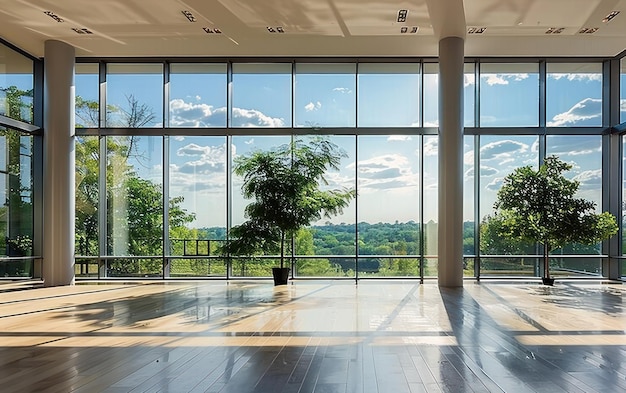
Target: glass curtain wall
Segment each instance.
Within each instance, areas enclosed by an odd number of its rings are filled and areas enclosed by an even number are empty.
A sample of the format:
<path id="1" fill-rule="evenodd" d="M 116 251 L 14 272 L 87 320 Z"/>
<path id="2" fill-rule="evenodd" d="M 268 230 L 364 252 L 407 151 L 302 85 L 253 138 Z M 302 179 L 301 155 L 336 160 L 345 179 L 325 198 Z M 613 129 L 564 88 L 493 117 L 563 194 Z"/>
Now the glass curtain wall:
<path id="1" fill-rule="evenodd" d="M 34 149 L 35 138 L 40 138 L 33 133 L 35 92 L 34 87 L 34 61 L 4 45 L 0 45 L 0 198 L 3 202 L 0 208 L 0 276 L 11 278 L 27 278 L 33 276 L 33 266 L 35 231 L 34 214 L 35 214 L 33 181 Z"/>
<path id="2" fill-rule="evenodd" d="M 232 172 L 237 158 L 255 151 L 273 149 L 292 141 L 321 135 L 340 147 L 345 154 L 337 170 L 326 173 L 327 187 L 355 189 L 358 195 L 340 215 L 318 221 L 300 231 L 287 248 L 293 274 L 298 277 L 437 277 L 438 145 L 438 64 L 426 62 L 358 62 L 316 63 L 287 62 L 179 63 L 104 63 L 105 74 L 94 64 L 78 64 L 76 82 L 77 104 L 77 153 L 84 157 L 77 164 L 77 194 L 81 193 L 82 205 L 77 208 L 77 262 L 81 257 L 107 263 L 97 274 L 111 276 L 172 277 L 269 277 L 278 260 L 276 255 L 225 258 L 217 254 L 217 246 L 227 240 L 227 228 L 245 221 L 244 209 L 248 202 L 241 194 L 242 180 Z M 469 131 L 464 138 L 464 276 L 536 276 L 539 251 L 535 245 L 514 244 L 493 234 L 479 224 L 491 214 L 503 177 L 525 164 L 537 168 L 545 155 L 555 154 L 575 166 L 569 176 L 581 182 L 579 195 L 594 200 L 602 210 L 602 91 L 602 63 L 528 63 L 476 62 L 465 64 L 465 125 Z M 601 251 L 598 245 L 588 248 L 572 245 L 554 252 L 557 274 L 601 274 Z M 158 129 L 145 135 L 142 128 Z M 106 93 L 98 100 L 101 86 Z"/>

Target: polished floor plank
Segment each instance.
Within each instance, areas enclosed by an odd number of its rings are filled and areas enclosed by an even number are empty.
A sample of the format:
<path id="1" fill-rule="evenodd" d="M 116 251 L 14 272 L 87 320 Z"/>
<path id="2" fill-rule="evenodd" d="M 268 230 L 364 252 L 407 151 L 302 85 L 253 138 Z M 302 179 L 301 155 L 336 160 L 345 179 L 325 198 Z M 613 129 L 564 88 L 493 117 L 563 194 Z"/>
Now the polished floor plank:
<path id="1" fill-rule="evenodd" d="M 553 287 L 521 282 L 505 283 L 466 283 L 463 288 L 448 289 L 412 281 L 361 281 L 358 285 L 345 281 L 304 281 L 274 288 L 268 281 L 204 282 L 147 282 L 82 284 L 68 287 L 0 291 L 0 382 L 3 392 L 237 392 L 271 393 L 502 392 L 601 392 L 626 391 L 626 324 L 623 285 L 563 280 Z"/>

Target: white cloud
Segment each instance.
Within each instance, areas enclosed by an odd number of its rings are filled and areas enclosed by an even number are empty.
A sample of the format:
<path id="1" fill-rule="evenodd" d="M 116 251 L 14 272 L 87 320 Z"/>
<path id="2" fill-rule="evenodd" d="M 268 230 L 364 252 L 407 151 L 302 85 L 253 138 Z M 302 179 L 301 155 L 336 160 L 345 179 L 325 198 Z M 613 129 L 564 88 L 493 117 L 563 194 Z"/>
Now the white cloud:
<path id="1" fill-rule="evenodd" d="M 409 135 L 390 135 L 387 139 L 387 141 L 408 141 L 412 140 L 411 136 Z"/>
<path id="2" fill-rule="evenodd" d="M 333 92 L 334 91 L 344 94 L 348 94 L 352 93 L 352 90 L 348 88 L 342 87 L 335 87 L 337 88 L 333 88 Z"/>
<path id="3" fill-rule="evenodd" d="M 484 74 L 480 77 L 490 86 L 497 85 L 508 85 L 510 81 L 521 81 L 526 79 L 530 76 L 526 73 L 519 73 L 515 74 Z"/>
<path id="4" fill-rule="evenodd" d="M 464 76 L 464 87 L 467 87 L 475 85 L 475 78 L 474 74 L 469 74 L 465 73 Z"/>
<path id="5" fill-rule="evenodd" d="M 503 182 L 503 178 L 495 178 L 485 187 L 489 190 L 494 191 L 498 191 L 501 187 Z"/>
<path id="6" fill-rule="evenodd" d="M 527 152 L 529 148 L 529 146 L 523 143 L 511 140 L 501 140 L 484 145 L 480 150 L 480 160 L 491 160 L 496 159 L 505 162 L 509 162 L 514 155 Z"/>
<path id="7" fill-rule="evenodd" d="M 425 143 L 424 144 L 423 148 L 424 152 L 424 156 L 436 156 L 438 153 L 438 145 L 439 139 L 437 138 L 428 138 L 427 142 Z"/>
<path id="8" fill-rule="evenodd" d="M 201 103 L 188 103 L 181 99 L 175 99 L 170 102 L 170 124 L 174 127 L 187 127 L 191 128 L 202 127 L 223 127 L 226 123 L 226 119 L 227 109 L 224 107 L 216 108 L 210 105 Z M 232 124 L 237 127 L 284 127 L 284 120 L 279 118 L 273 118 L 264 114 L 258 110 L 250 109 L 234 108 L 232 112 Z"/>
<path id="9" fill-rule="evenodd" d="M 257 110 L 251 110 L 239 108 L 233 108 L 232 115 L 233 117 L 232 124 L 239 127 L 284 127 L 285 125 L 284 120 L 280 118 L 273 118 L 264 114 Z"/>
<path id="10" fill-rule="evenodd" d="M 580 189 L 600 189 L 602 185 L 602 172 L 601 168 L 596 170 L 590 170 L 584 171 L 572 178 L 580 182 Z"/>
<path id="11" fill-rule="evenodd" d="M 182 157 L 183 156 L 201 156 L 210 153 L 211 146 L 200 146 L 196 144 L 192 143 L 176 150 L 177 155 Z"/>
<path id="12" fill-rule="evenodd" d="M 193 157 L 196 159 L 186 161 L 182 163 L 170 165 L 170 177 L 174 183 L 184 180 L 184 174 L 192 174 L 197 175 L 202 174 L 223 173 L 226 161 L 226 149 L 225 145 L 217 146 L 201 146 L 194 143 L 191 143 L 178 149 L 175 154 L 179 157 Z M 193 182 L 194 178 L 189 180 Z"/>
<path id="13" fill-rule="evenodd" d="M 397 154 L 388 154 L 374 157 L 366 160 L 362 160 L 358 162 L 359 192 L 366 192 L 378 189 L 390 190 L 393 189 L 417 186 L 419 185 L 419 175 L 412 172 L 410 160 L 405 156 Z M 352 170 L 355 164 L 352 164 L 347 167 Z"/>
<path id="14" fill-rule="evenodd" d="M 170 124 L 175 127 L 197 127 L 218 126 L 222 126 L 225 124 L 226 114 L 226 108 L 215 108 L 211 105 L 199 103 L 188 103 L 181 99 L 175 99 L 170 101 Z"/>
<path id="15" fill-rule="evenodd" d="M 555 127 L 568 125 L 572 125 L 578 122 L 601 117 L 602 103 L 601 99 L 586 98 L 576 104 L 566 112 L 555 115 L 547 125 L 551 127 Z"/>
<path id="16" fill-rule="evenodd" d="M 247 145 L 250 145 L 254 143 L 254 138 L 252 138 L 243 142 Z"/>
<path id="17" fill-rule="evenodd" d="M 319 101 L 315 103 L 311 102 L 304 106 L 305 110 L 308 112 L 317 110 L 321 109 L 322 105 Z"/>
<path id="18" fill-rule="evenodd" d="M 567 78 L 567 80 L 572 81 L 597 81 L 602 82 L 602 73 L 548 73 L 548 78 L 551 79 L 559 80 L 563 78 Z"/>

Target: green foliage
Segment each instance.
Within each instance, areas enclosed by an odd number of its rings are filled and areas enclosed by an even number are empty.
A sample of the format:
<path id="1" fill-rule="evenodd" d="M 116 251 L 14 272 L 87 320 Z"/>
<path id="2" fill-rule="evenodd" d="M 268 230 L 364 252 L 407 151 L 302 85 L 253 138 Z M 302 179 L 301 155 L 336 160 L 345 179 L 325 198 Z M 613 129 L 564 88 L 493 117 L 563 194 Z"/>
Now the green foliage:
<path id="1" fill-rule="evenodd" d="M 579 182 L 566 178 L 562 173 L 571 169 L 571 165 L 559 160 L 556 156 L 546 157 L 543 164 L 538 171 L 529 166 L 519 168 L 505 178 L 502 187 L 498 192 L 495 205 L 496 213 L 486 218 L 482 224 L 481 231 L 487 242 L 500 236 L 515 242 L 526 243 L 541 243 L 544 247 L 544 254 L 546 270 L 545 275 L 549 278 L 548 261 L 548 252 L 571 243 L 593 245 L 617 233 L 617 224 L 614 216 L 607 212 L 596 214 L 594 202 L 574 197 L 579 187 Z M 520 245 L 512 243 L 512 248 Z"/>
<path id="2" fill-rule="evenodd" d="M 275 253 L 280 250 L 282 268 L 284 263 L 285 239 L 295 236 L 298 230 L 323 217 L 329 218 L 342 212 L 356 193 L 352 190 L 323 190 L 321 187 L 328 184 L 324 176 L 328 169 L 337 169 L 341 158 L 346 156 L 336 145 L 324 139 L 314 139 L 306 143 L 296 138 L 290 143 L 269 151 L 256 151 L 249 155 L 237 157 L 235 161 L 234 172 L 243 178 L 242 192 L 244 197 L 253 200 L 244 208 L 247 221 L 230 229 L 231 240 L 221 248 L 221 252 L 233 255 L 257 255 L 261 253 Z"/>
<path id="3" fill-rule="evenodd" d="M 100 255 L 98 230 L 100 198 L 106 197 L 107 213 L 107 255 L 125 255 L 148 256 L 161 255 L 163 251 L 163 193 L 162 186 L 147 179 L 140 178 L 128 161 L 130 157 L 141 159 L 141 152 L 137 151 L 137 144 L 134 136 L 112 138 L 78 137 L 76 145 L 76 249 L 80 255 Z M 120 259 L 112 262 L 111 266 L 117 274 L 159 274 L 161 261 L 157 259 L 136 260 L 132 259 Z M 187 237 L 189 230 L 185 227 L 196 218 L 181 208 L 183 197 L 174 197 L 169 199 L 169 232 Z M 128 109 L 121 110 L 126 127 L 137 126 L 151 121 L 154 116 L 145 105 L 140 104 L 130 95 Z M 87 101 L 77 96 L 77 112 L 81 113 L 83 126 L 96 126 L 98 117 L 98 102 Z M 106 141 L 106 196 L 100 195 L 99 186 L 100 145 L 102 141 Z M 116 210 L 118 200 L 124 201 L 124 210 Z M 117 232 L 121 233 L 122 237 L 116 237 Z"/>
<path id="4" fill-rule="evenodd" d="M 5 116 L 16 120 L 30 122 L 33 118 L 33 105 L 32 101 L 33 97 L 33 90 L 22 90 L 13 85 L 5 88 L 0 88 L 0 91 L 4 92 L 5 96 L 5 103 L 6 111 Z"/>

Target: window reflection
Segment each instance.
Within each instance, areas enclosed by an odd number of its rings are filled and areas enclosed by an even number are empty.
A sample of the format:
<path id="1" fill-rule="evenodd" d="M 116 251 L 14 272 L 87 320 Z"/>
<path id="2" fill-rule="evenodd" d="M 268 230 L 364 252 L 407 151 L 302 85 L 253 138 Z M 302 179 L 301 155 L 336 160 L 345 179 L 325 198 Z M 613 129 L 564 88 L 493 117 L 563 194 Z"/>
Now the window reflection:
<path id="1" fill-rule="evenodd" d="M 519 64 L 505 63 L 480 63 L 480 127 L 535 127 L 539 125 L 539 68 L 537 63 L 523 63 Z"/>
<path id="2" fill-rule="evenodd" d="M 98 127 L 100 115 L 99 110 L 99 64 L 95 63 L 80 63 L 75 65 L 75 75 L 74 79 L 75 87 L 75 126 L 78 128 L 89 128 Z"/>
<path id="3" fill-rule="evenodd" d="M 250 64 L 234 63 L 233 67 L 232 86 L 232 105 L 230 123 L 232 127 L 291 127 L 292 77 L 292 68 L 291 63 L 279 64 Z"/>
<path id="4" fill-rule="evenodd" d="M 114 63 L 107 65 L 107 83 L 106 98 L 107 108 L 106 127 L 117 127 L 140 128 L 162 126 L 163 122 L 163 64 L 130 64 Z"/>
<path id="5" fill-rule="evenodd" d="M 602 126 L 602 63 L 547 63 L 546 95 L 546 109 L 547 127 Z"/>
<path id="6" fill-rule="evenodd" d="M 295 127 L 354 127 L 356 123 L 356 67 L 355 63 L 341 64 L 307 64 L 297 63 L 295 70 Z"/>
<path id="7" fill-rule="evenodd" d="M 480 242 L 480 252 L 484 255 L 523 254 L 531 254 L 535 252 L 534 245 L 518 244 L 499 236 L 483 223 L 487 215 L 492 215 L 494 211 L 494 206 L 497 196 L 497 192 L 501 187 L 504 178 L 518 168 L 524 166 L 530 166 L 537 169 L 539 157 L 538 146 L 538 138 L 534 136 L 518 136 L 509 135 L 505 136 L 481 136 L 480 143 L 478 176 L 480 176 L 480 215 L 481 219 Z M 511 269 L 513 260 L 502 261 L 493 259 L 494 265 L 489 265 L 486 260 L 482 260 L 481 270 L 506 269 Z"/>
<path id="8" fill-rule="evenodd" d="M 395 127 L 414 127 L 419 125 L 420 67 L 418 63 L 397 64 L 387 63 L 363 63 L 358 66 L 358 127 L 378 127 L 382 126 Z"/>
<path id="9" fill-rule="evenodd" d="M 170 65 L 170 71 L 169 126 L 194 128 L 205 127 L 226 127 L 227 112 L 226 107 L 226 64 L 216 64 L 196 63 L 190 64 L 176 63 Z"/>

